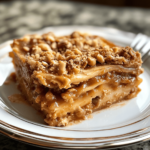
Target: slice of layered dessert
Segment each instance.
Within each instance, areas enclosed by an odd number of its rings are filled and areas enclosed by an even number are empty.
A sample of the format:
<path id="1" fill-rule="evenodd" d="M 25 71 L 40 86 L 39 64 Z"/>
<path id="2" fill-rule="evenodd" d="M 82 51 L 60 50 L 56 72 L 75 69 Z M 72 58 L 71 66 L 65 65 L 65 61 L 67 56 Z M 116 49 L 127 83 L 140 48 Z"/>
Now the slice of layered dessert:
<path id="1" fill-rule="evenodd" d="M 41 35 L 27 35 L 20 39 L 15 39 L 11 45 L 13 51 L 9 54 L 13 59 L 13 61 L 16 72 L 18 88 L 25 97 L 27 101 L 38 110 L 39 110 L 45 115 L 45 122 L 51 126 L 65 126 L 73 123 L 77 121 L 86 119 L 89 114 L 98 109 L 102 109 L 120 101 L 136 97 L 140 90 L 138 86 L 143 80 L 138 76 L 144 71 L 141 67 L 142 62 L 140 53 L 136 52 L 131 47 L 119 47 L 101 37 L 78 32 L 74 32 L 70 35 L 64 36 L 55 36 L 52 32 Z"/>

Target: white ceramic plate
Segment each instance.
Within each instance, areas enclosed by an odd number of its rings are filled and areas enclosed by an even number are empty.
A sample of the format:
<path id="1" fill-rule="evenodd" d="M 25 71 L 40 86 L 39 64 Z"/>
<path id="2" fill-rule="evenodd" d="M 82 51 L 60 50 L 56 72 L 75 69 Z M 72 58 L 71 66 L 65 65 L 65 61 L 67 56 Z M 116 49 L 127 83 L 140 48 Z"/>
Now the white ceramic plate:
<path id="1" fill-rule="evenodd" d="M 9 101 L 7 97 L 15 93 L 19 93 L 14 83 L 7 85 L 2 85 L 0 88 L 0 131 L 6 135 L 18 140 L 26 142 L 32 144 L 49 148 L 55 147 L 60 148 L 88 148 L 92 149 L 97 148 L 109 148 L 121 146 L 143 141 L 150 139 L 150 84 L 150 60 L 147 60 L 143 65 L 145 70 L 141 77 L 144 80 L 140 86 L 142 90 L 137 97 L 131 100 L 116 104 L 112 107 L 102 110 L 93 114 L 93 118 L 86 120 L 81 123 L 66 127 L 51 127 L 44 124 L 43 120 L 33 108 L 29 106 L 22 103 L 13 103 Z M 62 27 L 49 27 L 37 32 L 38 33 L 44 33 L 50 31 L 54 32 L 57 35 L 65 35 L 77 30 L 84 32 L 88 32 L 92 34 L 99 35 L 119 45 L 123 46 L 127 46 L 131 43 L 135 36 L 133 33 L 129 33 L 121 31 L 116 29 L 99 27 L 83 26 L 64 26 Z M 11 49 L 9 45 L 10 41 L 1 45 L 0 56 L 1 57 L 7 54 Z M 8 65 L 11 59 L 7 56 L 1 60 L 0 64 L 4 64 L 8 68 L 9 66 L 9 72 L 13 71 L 12 65 Z"/>

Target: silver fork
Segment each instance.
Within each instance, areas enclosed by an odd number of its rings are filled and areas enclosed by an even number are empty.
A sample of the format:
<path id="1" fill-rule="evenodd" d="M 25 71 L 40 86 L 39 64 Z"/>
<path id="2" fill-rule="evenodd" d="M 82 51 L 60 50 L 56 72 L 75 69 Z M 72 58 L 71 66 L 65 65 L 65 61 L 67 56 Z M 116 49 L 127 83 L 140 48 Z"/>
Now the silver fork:
<path id="1" fill-rule="evenodd" d="M 140 33 L 138 34 L 137 35 L 132 42 L 130 46 L 136 51 L 139 51 L 141 54 L 143 63 L 148 59 L 150 50 L 150 38 L 147 36 Z"/>

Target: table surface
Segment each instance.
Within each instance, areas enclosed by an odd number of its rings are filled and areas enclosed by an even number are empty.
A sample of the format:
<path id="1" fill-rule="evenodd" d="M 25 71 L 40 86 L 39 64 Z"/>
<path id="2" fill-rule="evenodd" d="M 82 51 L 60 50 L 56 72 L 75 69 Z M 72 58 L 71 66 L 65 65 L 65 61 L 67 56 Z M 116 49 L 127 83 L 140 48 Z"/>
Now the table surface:
<path id="1" fill-rule="evenodd" d="M 130 8 L 120 8 L 95 5 L 80 3 L 76 3 L 60 1 L 54 0 L 56 1 L 47 0 L 41 1 L 43 0 L 38 0 L 36 1 L 23 1 L 1 2 L 0 5 L 0 43 L 1 43 L 7 40 L 22 36 L 27 33 L 41 29 L 48 26 L 69 25 L 89 25 L 100 26 L 111 27 L 119 29 L 126 31 L 137 33 L 141 32 L 150 36 L 150 29 L 149 31 L 150 23 L 150 9 Z M 22 143 L 9 138 L 2 135 L 0 135 L 0 150 L 26 150 L 31 149 L 42 150 L 42 148 L 39 148 Z M 150 150 L 150 141 L 148 141 L 143 143 L 139 143 L 134 145 L 122 148 L 118 148 L 117 150 Z"/>

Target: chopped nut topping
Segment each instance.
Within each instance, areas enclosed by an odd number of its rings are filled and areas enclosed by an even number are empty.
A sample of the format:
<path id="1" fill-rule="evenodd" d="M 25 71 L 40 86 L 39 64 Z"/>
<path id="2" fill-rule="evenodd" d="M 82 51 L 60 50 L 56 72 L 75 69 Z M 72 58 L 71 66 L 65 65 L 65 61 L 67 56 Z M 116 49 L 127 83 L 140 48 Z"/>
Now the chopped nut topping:
<path id="1" fill-rule="evenodd" d="M 128 47 L 122 48 L 124 47 L 117 47 L 111 43 L 106 42 L 106 40 L 98 36 L 89 35 L 84 33 L 81 33 L 76 31 L 70 35 L 57 37 L 51 32 L 46 34 L 40 35 L 28 35 L 20 39 L 15 40 L 11 45 L 14 51 L 18 51 L 22 49 L 24 53 L 27 62 L 32 69 L 38 71 L 46 72 L 54 74 L 62 75 L 69 74 L 77 74 L 83 69 L 87 67 L 92 67 L 100 64 L 103 65 L 108 64 L 117 65 L 122 65 L 126 67 L 136 67 L 141 65 L 141 58 L 140 60 L 141 55 L 137 52 L 133 51 L 132 48 Z M 136 59 L 136 64 L 135 62 Z"/>

